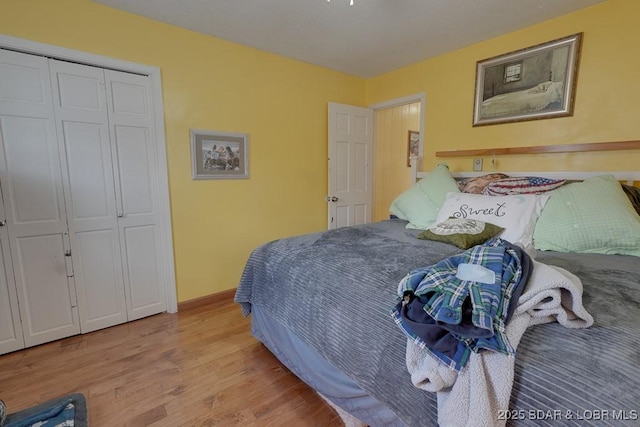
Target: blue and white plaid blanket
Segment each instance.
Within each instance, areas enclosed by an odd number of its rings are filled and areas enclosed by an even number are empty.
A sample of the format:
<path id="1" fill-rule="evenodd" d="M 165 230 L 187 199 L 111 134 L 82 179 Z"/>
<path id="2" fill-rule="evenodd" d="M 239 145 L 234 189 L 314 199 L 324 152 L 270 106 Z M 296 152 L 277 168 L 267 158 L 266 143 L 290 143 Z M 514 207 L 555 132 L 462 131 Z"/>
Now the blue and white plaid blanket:
<path id="1" fill-rule="evenodd" d="M 523 258 L 528 256 L 506 241 L 496 238 L 481 245 L 475 246 L 462 253 L 448 257 L 434 265 L 412 270 L 398 285 L 399 303 L 392 309 L 392 316 L 403 332 L 417 344 L 445 364 L 458 371 L 464 367 L 471 353 L 486 349 L 512 355 L 516 352 L 504 333 L 509 316 L 509 307 L 515 294 L 525 286 L 529 273 L 525 272 L 523 281 Z M 416 304 L 425 312 L 411 318 L 412 313 L 416 313 L 416 307 L 407 307 L 411 304 Z M 443 351 L 441 347 L 455 347 L 449 351 Z M 429 325 L 424 327 L 416 322 L 423 322 Z M 442 345 L 447 339 L 450 344 Z"/>

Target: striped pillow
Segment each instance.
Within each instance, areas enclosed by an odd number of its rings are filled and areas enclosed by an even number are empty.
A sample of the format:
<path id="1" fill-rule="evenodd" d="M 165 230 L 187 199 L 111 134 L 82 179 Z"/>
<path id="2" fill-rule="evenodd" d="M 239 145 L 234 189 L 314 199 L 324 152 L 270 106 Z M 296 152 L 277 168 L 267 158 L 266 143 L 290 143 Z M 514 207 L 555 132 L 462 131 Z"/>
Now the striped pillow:
<path id="1" fill-rule="evenodd" d="M 492 182 L 485 187 L 482 194 L 493 196 L 513 195 L 528 194 L 541 194 L 555 189 L 565 184 L 566 180 L 556 180 L 539 177 L 509 177 Z"/>

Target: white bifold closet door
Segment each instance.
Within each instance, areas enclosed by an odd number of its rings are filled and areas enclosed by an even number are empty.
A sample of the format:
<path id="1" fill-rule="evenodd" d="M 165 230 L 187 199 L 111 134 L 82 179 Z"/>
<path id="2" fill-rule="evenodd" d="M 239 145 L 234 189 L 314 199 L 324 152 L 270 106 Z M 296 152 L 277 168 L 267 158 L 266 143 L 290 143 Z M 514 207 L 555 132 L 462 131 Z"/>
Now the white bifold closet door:
<path id="1" fill-rule="evenodd" d="M 3 223 L 7 231 L 15 283 L 10 283 L 16 290 L 20 316 L 13 321 L 14 325 L 20 323 L 26 347 L 80 333 L 76 300 L 71 271 L 70 249 L 61 170 L 47 58 L 2 50 L 0 58 L 0 183 L 2 190 L 5 217 Z M 5 278 L 8 267 L 5 261 Z"/>
<path id="2" fill-rule="evenodd" d="M 80 322 L 83 333 L 165 311 L 165 300 L 160 275 L 160 245 L 158 237 L 158 207 L 152 134 L 151 104 L 148 77 L 54 60 L 50 60 L 51 77 L 55 88 L 54 99 L 59 141 L 63 142 L 65 167 L 68 171 L 64 180 L 66 203 L 73 260 L 74 276 L 79 302 Z"/>
<path id="3" fill-rule="evenodd" d="M 153 122 L 150 78 L 143 76 L 110 70 L 105 70 L 112 150 L 115 166 L 116 186 L 116 203 L 118 211 L 118 221 L 127 305 L 127 313 L 129 321 L 166 311 L 166 300 L 165 289 L 162 285 L 162 264 L 159 196 L 157 185 L 156 145 L 153 136 Z"/>
<path id="4" fill-rule="evenodd" d="M 0 354 L 79 333 L 84 333 L 165 311 L 166 303 L 161 273 L 160 221 L 153 132 L 153 116 L 149 77 L 62 61 L 0 49 L 0 189 L 2 193 L 0 210 Z"/>
<path id="5" fill-rule="evenodd" d="M 61 143 L 61 164 L 67 173 L 63 174 L 73 267 L 73 274 L 79 302 L 78 306 L 82 332 L 86 332 L 125 322 L 127 318 L 120 251 L 113 164 L 111 150 L 104 78 L 104 71 L 99 68 L 53 60 L 49 60 L 58 138 Z"/>

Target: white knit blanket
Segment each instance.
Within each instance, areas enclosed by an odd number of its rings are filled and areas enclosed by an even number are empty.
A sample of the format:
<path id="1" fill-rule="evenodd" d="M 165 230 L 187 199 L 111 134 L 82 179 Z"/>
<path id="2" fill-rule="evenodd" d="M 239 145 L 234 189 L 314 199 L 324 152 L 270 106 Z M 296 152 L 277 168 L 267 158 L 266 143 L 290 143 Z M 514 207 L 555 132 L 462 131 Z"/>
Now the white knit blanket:
<path id="1" fill-rule="evenodd" d="M 501 353 L 486 351 L 472 354 L 465 368 L 459 373 L 449 368 L 420 348 L 410 338 L 407 342 L 406 362 L 412 381 L 415 386 L 428 391 L 437 392 L 439 427 L 480 426 L 492 427 L 505 425 L 506 421 L 498 419 L 498 414 L 509 409 L 509 403 L 514 375 L 514 358 Z M 521 296 L 513 316 L 506 328 L 506 333 L 513 347 L 517 347 L 527 327 L 556 321 L 567 328 L 585 328 L 593 325 L 593 318 L 582 305 L 583 288 L 580 279 L 571 273 L 559 267 L 551 266 L 533 260 L 534 267 L 527 286 Z"/>

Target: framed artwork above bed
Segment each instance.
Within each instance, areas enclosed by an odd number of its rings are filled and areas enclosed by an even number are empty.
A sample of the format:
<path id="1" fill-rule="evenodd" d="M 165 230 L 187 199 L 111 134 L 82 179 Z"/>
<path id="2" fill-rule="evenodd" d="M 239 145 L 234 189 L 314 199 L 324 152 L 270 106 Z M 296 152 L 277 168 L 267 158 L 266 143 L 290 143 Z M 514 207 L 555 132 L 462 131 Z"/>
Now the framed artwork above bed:
<path id="1" fill-rule="evenodd" d="M 494 57 L 477 61 L 473 126 L 485 125 L 560 117 L 573 115 L 573 111 L 582 32 L 569 36 Z"/>

